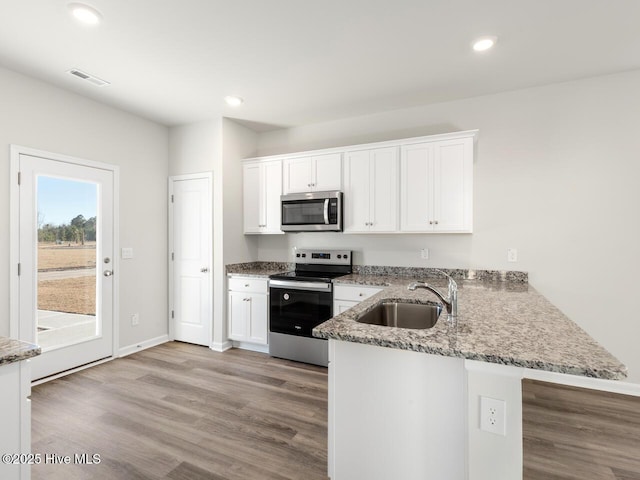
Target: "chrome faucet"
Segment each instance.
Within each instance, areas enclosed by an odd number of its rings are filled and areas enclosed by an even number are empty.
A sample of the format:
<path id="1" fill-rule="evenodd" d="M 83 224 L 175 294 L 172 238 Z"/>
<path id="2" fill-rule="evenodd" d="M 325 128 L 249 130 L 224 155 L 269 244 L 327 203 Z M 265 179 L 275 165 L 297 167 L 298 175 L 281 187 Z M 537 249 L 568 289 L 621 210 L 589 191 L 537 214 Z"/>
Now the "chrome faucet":
<path id="1" fill-rule="evenodd" d="M 418 288 L 423 288 L 428 290 L 435 294 L 445 306 L 448 316 L 448 320 L 455 320 L 457 317 L 457 285 L 453 278 L 444 272 L 437 270 L 448 278 L 448 295 L 446 297 L 438 290 L 425 282 L 413 282 L 408 286 L 408 290 L 414 291 Z"/>

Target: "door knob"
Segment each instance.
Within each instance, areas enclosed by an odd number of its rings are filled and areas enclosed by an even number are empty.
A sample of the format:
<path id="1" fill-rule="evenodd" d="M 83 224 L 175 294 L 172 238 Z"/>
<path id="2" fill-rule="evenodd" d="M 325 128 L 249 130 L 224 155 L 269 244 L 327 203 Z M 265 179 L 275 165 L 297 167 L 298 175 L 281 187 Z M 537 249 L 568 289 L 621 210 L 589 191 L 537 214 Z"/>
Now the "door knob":
<path id="1" fill-rule="evenodd" d="M 103 273 L 104 276 L 107 277 L 111 276 L 113 275 L 113 271 L 111 270 L 105 270 Z"/>

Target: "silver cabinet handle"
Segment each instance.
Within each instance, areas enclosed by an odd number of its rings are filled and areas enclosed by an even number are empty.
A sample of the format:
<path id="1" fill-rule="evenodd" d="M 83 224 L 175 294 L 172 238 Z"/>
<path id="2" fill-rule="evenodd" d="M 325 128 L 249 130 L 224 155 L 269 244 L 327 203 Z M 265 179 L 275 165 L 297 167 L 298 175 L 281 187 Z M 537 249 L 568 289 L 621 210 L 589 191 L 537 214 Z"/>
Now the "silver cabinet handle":
<path id="1" fill-rule="evenodd" d="M 206 267 L 204 267 L 199 270 L 203 273 L 209 272 L 208 271 L 210 270 Z"/>
<path id="2" fill-rule="evenodd" d="M 105 277 L 109 277 L 113 275 L 113 271 L 111 270 L 105 270 L 103 273 L 103 274 Z"/>

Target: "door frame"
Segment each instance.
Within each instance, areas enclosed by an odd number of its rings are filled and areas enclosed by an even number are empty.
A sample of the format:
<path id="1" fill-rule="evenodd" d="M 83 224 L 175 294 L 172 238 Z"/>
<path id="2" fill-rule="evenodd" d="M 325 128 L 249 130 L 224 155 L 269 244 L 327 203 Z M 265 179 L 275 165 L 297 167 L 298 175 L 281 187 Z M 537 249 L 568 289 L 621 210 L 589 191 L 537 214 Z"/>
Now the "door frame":
<path id="1" fill-rule="evenodd" d="M 214 275 L 215 271 L 213 267 L 213 252 L 214 248 L 213 241 L 213 174 L 212 170 L 198 173 L 168 176 L 168 250 L 167 255 L 169 283 L 168 284 L 168 325 L 169 341 L 175 341 L 175 320 L 172 315 L 175 306 L 174 289 L 175 285 L 174 278 L 174 262 L 172 258 L 174 251 L 174 238 L 173 234 L 174 226 L 174 210 L 172 198 L 174 193 L 174 182 L 179 181 L 201 179 L 207 179 L 209 186 L 209 201 L 212 218 L 211 218 L 209 235 L 210 241 L 209 264 L 212 272 L 210 293 L 212 313 L 213 311 L 215 299 L 213 293 Z M 212 314 L 211 327 L 211 336 L 208 347 L 211 348 L 213 340 L 213 314 Z"/>
<path id="2" fill-rule="evenodd" d="M 18 179 L 19 171 L 20 155 L 25 155 L 82 166 L 112 171 L 113 178 L 113 269 L 116 273 L 113 277 L 113 302 L 112 306 L 113 318 L 113 349 L 111 358 L 116 358 L 119 350 L 119 274 L 120 270 L 119 225 L 119 166 L 46 151 L 20 145 L 10 144 L 10 264 L 9 268 L 10 276 L 10 297 L 9 301 L 10 313 L 9 336 L 15 339 L 20 339 L 19 314 L 19 287 L 18 264 L 20 260 L 20 233 L 19 229 L 20 211 L 20 200 Z"/>

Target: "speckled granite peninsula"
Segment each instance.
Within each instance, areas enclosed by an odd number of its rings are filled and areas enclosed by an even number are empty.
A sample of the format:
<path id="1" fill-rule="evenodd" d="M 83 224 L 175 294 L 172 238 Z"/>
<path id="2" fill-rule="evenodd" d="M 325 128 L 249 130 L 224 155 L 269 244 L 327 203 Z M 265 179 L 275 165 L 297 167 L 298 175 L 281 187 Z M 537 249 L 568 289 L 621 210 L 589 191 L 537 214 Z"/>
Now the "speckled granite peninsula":
<path id="1" fill-rule="evenodd" d="M 408 283 L 430 277 L 428 282 L 446 294 L 447 281 L 434 277 L 434 271 L 386 267 L 354 268 L 354 271 L 371 273 L 357 273 L 333 280 L 335 284 L 351 284 L 383 286 L 387 288 L 314 329 L 313 334 L 317 337 L 407 350 L 583 376 L 618 380 L 627 377 L 627 368 L 527 283 L 526 274 L 521 272 L 449 271 L 458 283 L 458 322 L 455 327 L 448 324 L 444 312 L 433 328 L 425 330 L 394 328 L 360 323 L 356 320 L 382 302 L 437 303 L 437 297 L 426 290 L 408 291 Z"/>
<path id="2" fill-rule="evenodd" d="M 0 365 L 4 365 L 24 360 L 41 354 L 41 350 L 39 346 L 16 340 L 4 337 L 0 337 Z"/>
<path id="3" fill-rule="evenodd" d="M 457 280 L 458 288 L 458 323 L 456 327 L 448 326 L 444 312 L 433 329 L 419 330 L 387 327 L 358 323 L 357 319 L 385 300 L 418 303 L 438 303 L 437 297 L 426 290 L 408 291 L 407 287 L 412 281 L 428 279 L 429 283 L 446 294 L 447 283 L 435 269 L 403 267 L 354 265 L 353 274 L 334 279 L 336 285 L 362 285 L 387 287 L 382 291 L 314 329 L 314 337 L 340 340 L 535 369 L 598 378 L 620 380 L 627 377 L 626 367 L 532 287 L 528 283 L 527 272 L 486 270 L 442 269 Z M 267 278 L 270 274 L 293 269 L 294 264 L 283 262 L 251 262 L 226 266 L 227 274 Z"/>

